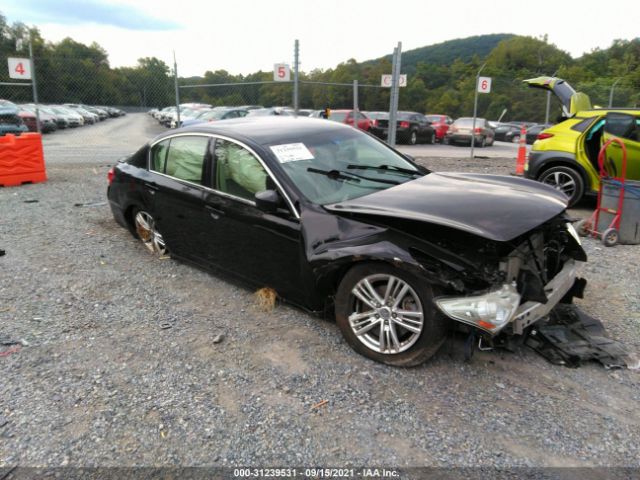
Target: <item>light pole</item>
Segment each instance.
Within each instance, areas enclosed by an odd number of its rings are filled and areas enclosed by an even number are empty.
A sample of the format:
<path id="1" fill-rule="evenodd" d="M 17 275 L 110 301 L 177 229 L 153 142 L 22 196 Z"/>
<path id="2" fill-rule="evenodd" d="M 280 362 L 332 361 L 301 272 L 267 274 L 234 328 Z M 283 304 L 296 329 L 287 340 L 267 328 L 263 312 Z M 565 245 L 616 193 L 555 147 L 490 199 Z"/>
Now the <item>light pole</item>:
<path id="1" fill-rule="evenodd" d="M 619 77 L 613 84 L 611 87 L 610 91 L 609 102 L 609 108 L 612 108 L 613 102 L 614 90 L 616 85 L 618 84 L 622 77 Z"/>

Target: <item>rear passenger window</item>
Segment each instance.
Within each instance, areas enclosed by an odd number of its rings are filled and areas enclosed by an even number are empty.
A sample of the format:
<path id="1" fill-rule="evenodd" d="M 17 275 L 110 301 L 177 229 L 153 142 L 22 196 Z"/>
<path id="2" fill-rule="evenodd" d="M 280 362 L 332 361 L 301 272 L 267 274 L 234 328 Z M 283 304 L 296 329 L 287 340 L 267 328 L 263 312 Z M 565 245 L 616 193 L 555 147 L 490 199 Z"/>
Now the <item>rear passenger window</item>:
<path id="1" fill-rule="evenodd" d="M 169 140 L 165 140 L 158 143 L 152 147 L 151 154 L 150 169 L 157 172 L 162 173 L 166 172 L 165 171 L 166 155 L 168 150 Z"/>
<path id="2" fill-rule="evenodd" d="M 203 168 L 209 142 L 209 138 L 204 136 L 181 136 L 172 138 L 170 144 L 166 160 L 166 166 L 165 173 L 173 177 L 183 180 L 198 184 L 202 184 Z"/>
<path id="3" fill-rule="evenodd" d="M 594 122 L 594 118 L 587 118 L 572 126 L 571 129 L 579 132 L 583 132 Z"/>

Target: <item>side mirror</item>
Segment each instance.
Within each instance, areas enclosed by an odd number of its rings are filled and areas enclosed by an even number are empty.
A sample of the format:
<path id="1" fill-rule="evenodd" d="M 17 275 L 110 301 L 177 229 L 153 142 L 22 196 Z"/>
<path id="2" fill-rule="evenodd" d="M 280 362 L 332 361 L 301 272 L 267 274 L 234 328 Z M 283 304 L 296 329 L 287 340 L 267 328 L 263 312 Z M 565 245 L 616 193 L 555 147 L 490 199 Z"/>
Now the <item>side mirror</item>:
<path id="1" fill-rule="evenodd" d="M 270 213 L 275 213 L 282 204 L 282 199 L 277 191 L 273 190 L 265 190 L 256 193 L 254 197 L 255 202 L 258 209 L 265 212 Z"/>

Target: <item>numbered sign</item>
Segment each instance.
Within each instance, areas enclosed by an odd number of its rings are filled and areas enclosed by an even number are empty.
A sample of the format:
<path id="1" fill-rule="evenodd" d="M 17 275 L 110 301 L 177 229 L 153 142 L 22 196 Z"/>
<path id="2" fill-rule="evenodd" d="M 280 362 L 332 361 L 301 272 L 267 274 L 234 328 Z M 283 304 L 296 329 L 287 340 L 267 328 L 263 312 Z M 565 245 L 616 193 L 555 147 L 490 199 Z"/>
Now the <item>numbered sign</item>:
<path id="1" fill-rule="evenodd" d="M 31 78 L 31 71 L 30 60 L 27 58 L 13 58 L 9 57 L 8 60 L 9 77 L 13 79 L 30 80 Z"/>
<path id="2" fill-rule="evenodd" d="M 491 77 L 479 77 L 478 80 L 477 91 L 480 93 L 490 93 L 491 89 L 491 81 L 492 81 Z"/>
<path id="3" fill-rule="evenodd" d="M 384 87 L 391 87 L 392 81 L 392 75 L 386 74 L 385 74 L 381 76 L 381 86 Z M 402 73 L 399 77 L 399 87 L 406 87 L 407 83 L 407 75 Z"/>
<path id="4" fill-rule="evenodd" d="M 290 68 L 288 64 L 280 63 L 274 65 L 274 81 L 290 81 Z"/>

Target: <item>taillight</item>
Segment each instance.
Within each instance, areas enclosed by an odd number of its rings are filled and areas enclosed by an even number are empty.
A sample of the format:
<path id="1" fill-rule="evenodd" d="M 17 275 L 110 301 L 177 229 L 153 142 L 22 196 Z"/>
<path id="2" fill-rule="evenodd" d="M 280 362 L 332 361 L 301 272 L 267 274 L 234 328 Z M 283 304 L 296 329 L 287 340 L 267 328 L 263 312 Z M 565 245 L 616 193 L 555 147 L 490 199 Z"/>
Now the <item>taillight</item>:
<path id="1" fill-rule="evenodd" d="M 474 132 L 477 134 L 481 133 L 482 131 L 482 129 L 480 128 L 475 128 Z"/>
<path id="2" fill-rule="evenodd" d="M 401 121 L 399 124 L 400 127 L 403 128 L 409 128 L 410 125 L 409 122 L 405 121 Z"/>
<path id="3" fill-rule="evenodd" d="M 107 177 L 108 181 L 108 185 L 111 185 L 115 176 L 115 171 L 113 166 L 108 172 Z"/>
<path id="4" fill-rule="evenodd" d="M 554 136 L 554 134 L 550 133 L 543 133 L 545 132 L 538 134 L 536 138 L 538 139 L 536 140 L 542 140 L 550 138 Z"/>
<path id="5" fill-rule="evenodd" d="M 377 127 L 378 125 L 378 121 L 379 120 L 375 119 L 373 121 L 372 119 L 372 124 Z"/>

